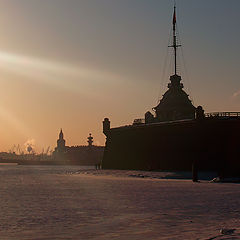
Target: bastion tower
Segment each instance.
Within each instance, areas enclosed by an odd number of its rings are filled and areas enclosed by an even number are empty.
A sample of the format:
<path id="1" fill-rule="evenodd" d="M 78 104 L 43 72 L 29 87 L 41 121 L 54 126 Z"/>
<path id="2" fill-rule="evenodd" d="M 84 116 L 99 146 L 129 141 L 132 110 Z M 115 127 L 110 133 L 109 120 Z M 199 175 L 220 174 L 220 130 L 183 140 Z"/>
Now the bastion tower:
<path id="1" fill-rule="evenodd" d="M 184 86 L 181 82 L 181 76 L 178 75 L 177 70 L 177 50 L 180 46 L 177 41 L 176 28 L 176 7 L 174 7 L 173 22 L 172 20 L 173 28 L 172 45 L 168 46 L 174 49 L 174 74 L 170 78 L 170 82 L 168 85 L 168 89 L 165 93 L 157 106 L 152 109 L 156 112 L 154 117 L 149 111 L 145 115 L 145 122 L 148 123 L 157 122 L 172 121 L 186 119 L 194 119 L 196 110 L 188 96 L 188 95 L 183 89 Z"/>

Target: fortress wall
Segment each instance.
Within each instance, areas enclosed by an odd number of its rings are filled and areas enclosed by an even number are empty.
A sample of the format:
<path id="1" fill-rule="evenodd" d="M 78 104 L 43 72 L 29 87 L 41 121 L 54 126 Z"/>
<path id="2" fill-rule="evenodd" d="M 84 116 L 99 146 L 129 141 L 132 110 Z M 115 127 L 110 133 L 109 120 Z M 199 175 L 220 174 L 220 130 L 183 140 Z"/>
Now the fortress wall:
<path id="1" fill-rule="evenodd" d="M 240 149 L 238 145 L 238 141 L 240 130 L 240 120 L 227 120 L 207 119 L 200 122 L 194 120 L 170 124 L 150 124 L 137 127 L 133 126 L 124 128 L 117 128 L 111 129 L 108 135 L 103 160 L 103 168 L 112 169 L 127 169 L 150 170 L 168 170 L 191 171 L 193 161 L 197 162 L 200 170 L 208 170 L 220 171 L 223 167 L 227 171 L 240 170 L 239 163 Z"/>

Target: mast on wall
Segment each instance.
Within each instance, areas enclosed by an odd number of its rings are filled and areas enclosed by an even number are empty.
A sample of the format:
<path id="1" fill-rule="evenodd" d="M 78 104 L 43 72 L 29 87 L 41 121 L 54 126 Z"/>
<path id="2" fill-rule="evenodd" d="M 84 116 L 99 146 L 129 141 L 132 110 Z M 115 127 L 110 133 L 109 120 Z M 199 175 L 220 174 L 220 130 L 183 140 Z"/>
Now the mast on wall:
<path id="1" fill-rule="evenodd" d="M 172 20 L 173 28 L 173 41 L 172 45 L 168 46 L 171 47 L 174 49 L 174 74 L 177 75 L 177 48 L 181 46 L 182 45 L 178 45 L 177 43 L 176 28 L 176 5 L 174 5 L 173 22 Z"/>

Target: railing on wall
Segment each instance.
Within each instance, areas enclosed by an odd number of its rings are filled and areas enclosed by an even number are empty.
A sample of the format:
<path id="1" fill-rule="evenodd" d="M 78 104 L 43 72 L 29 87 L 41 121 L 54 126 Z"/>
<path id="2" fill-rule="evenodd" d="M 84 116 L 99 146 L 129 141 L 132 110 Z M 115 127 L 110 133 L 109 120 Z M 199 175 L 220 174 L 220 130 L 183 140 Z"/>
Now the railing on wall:
<path id="1" fill-rule="evenodd" d="M 235 117 L 239 117 L 240 119 L 240 112 L 212 112 L 210 113 L 205 113 L 205 117 L 208 118 L 222 118 Z M 145 119 L 144 119 L 138 118 L 140 119 L 136 119 L 133 121 L 133 125 L 138 125 L 145 124 Z"/>
<path id="2" fill-rule="evenodd" d="M 137 125 L 144 124 L 145 123 L 145 119 L 134 119 L 133 124 L 133 125 Z"/>
<path id="3" fill-rule="evenodd" d="M 211 113 L 205 113 L 205 117 L 240 117 L 240 112 L 213 112 Z"/>

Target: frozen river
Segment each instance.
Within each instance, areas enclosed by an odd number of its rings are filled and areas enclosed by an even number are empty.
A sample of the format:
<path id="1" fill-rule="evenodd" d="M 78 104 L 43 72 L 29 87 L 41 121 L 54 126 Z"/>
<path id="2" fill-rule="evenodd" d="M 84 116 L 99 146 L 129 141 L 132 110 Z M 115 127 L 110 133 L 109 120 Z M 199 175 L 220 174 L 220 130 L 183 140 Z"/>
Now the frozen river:
<path id="1" fill-rule="evenodd" d="M 240 239 L 238 235 L 240 226 L 240 184 L 221 184 L 204 182 L 198 183 L 193 183 L 189 180 L 167 180 L 139 178 L 120 175 L 101 175 L 87 174 L 83 171 L 78 174 L 74 174 L 81 168 L 77 166 L 0 166 L 0 240 L 26 240 L 61 239 L 65 240 L 76 239 L 91 239 L 102 240 L 109 239 L 134 240 L 167 239 L 207 239 L 219 235 L 220 228 L 237 228 L 236 234 L 231 236 L 220 236 L 214 239 Z"/>

